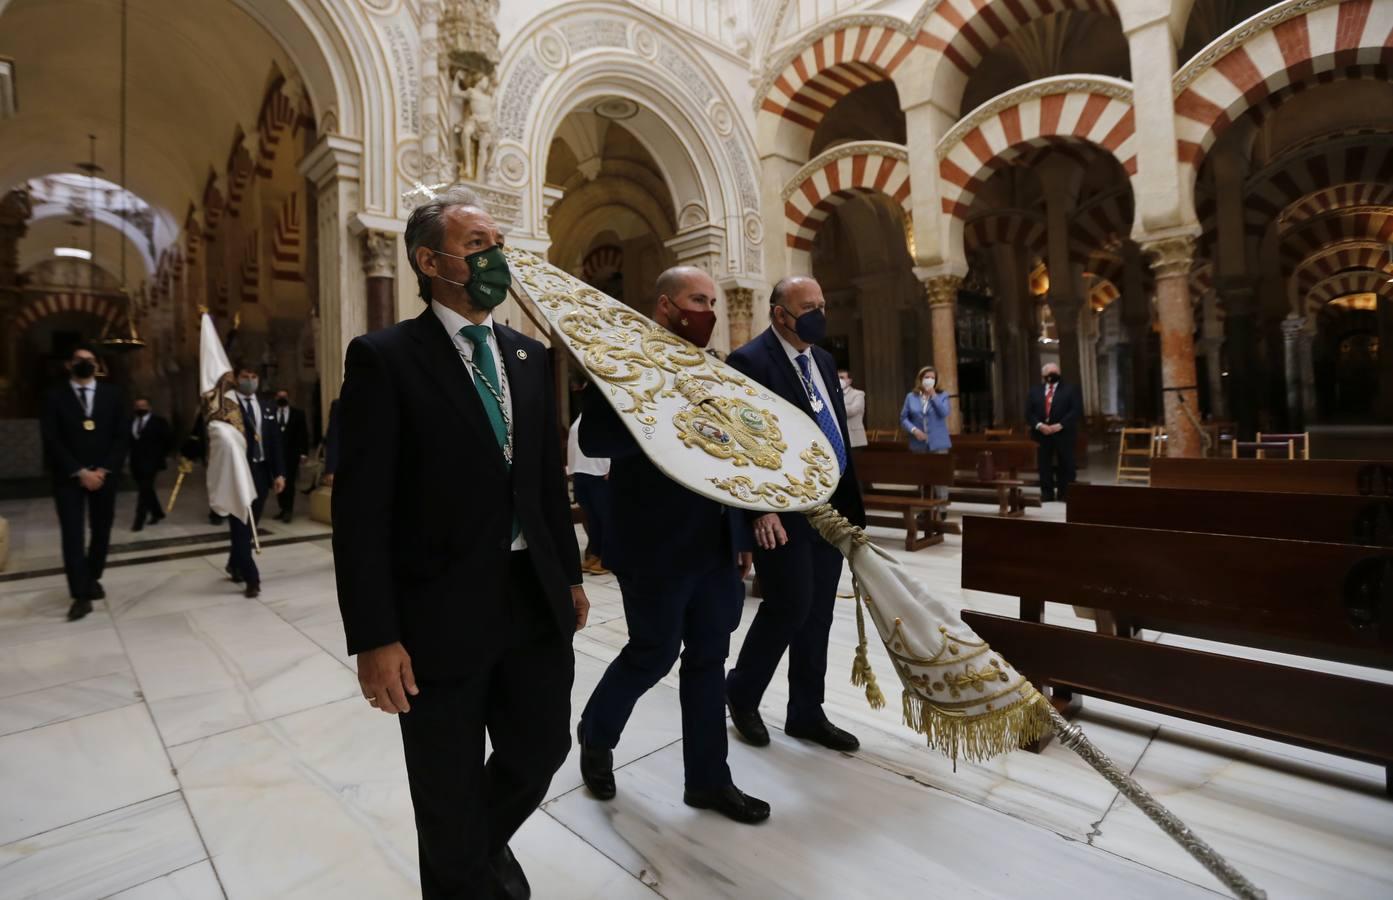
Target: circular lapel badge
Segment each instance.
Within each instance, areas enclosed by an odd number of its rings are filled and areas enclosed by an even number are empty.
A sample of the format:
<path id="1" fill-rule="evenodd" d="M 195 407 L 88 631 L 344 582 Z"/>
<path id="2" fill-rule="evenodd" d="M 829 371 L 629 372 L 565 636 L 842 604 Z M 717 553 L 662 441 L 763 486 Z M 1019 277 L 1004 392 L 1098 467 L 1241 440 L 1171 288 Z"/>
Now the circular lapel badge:
<path id="1" fill-rule="evenodd" d="M 526 350 L 521 349 L 516 350 L 516 355 L 519 360 L 526 360 L 527 356 Z"/>

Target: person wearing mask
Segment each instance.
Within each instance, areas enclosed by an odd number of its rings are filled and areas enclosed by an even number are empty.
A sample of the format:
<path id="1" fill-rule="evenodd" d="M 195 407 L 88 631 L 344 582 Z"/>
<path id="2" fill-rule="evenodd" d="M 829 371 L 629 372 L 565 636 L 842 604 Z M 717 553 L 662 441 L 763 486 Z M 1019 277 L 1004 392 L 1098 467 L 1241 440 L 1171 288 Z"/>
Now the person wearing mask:
<path id="1" fill-rule="evenodd" d="M 64 569 L 72 602 L 67 616 L 70 621 L 80 620 L 92 611 L 92 601 L 106 598 L 100 581 L 106 560 L 115 513 L 116 477 L 124 462 L 130 439 L 125 403 L 116 387 L 96 382 L 97 358 L 90 346 L 78 345 L 66 364 L 70 379 L 50 391 L 41 411 L 40 426 L 43 446 L 52 479 L 54 498 L 60 524 Z M 90 521 L 90 544 L 86 540 L 84 520 Z"/>
<path id="2" fill-rule="evenodd" d="M 936 370 L 931 365 L 919 369 L 913 389 L 906 396 L 900 416 L 900 425 L 909 435 L 908 448 L 911 452 L 947 453 L 951 447 L 951 440 L 948 429 L 948 420 L 950 412 L 950 397 L 937 384 Z"/>
<path id="3" fill-rule="evenodd" d="M 715 811 L 745 825 L 761 822 L 770 816 L 769 804 L 736 788 L 727 762 L 728 740 L 724 711 L 724 665 L 743 604 L 743 579 L 749 568 L 749 554 L 739 552 L 740 513 L 692 492 L 664 475 L 649 459 L 600 392 L 588 389 L 578 441 L 585 455 L 611 458 L 612 526 L 604 537 L 604 562 L 619 578 L 629 640 L 604 674 L 585 707 L 577 728 L 582 779 L 596 799 L 609 800 L 616 796 L 612 754 L 638 699 L 668 673 L 680 655 L 680 689 L 686 805 Z M 658 299 L 653 318 L 658 325 L 699 347 L 706 347 L 715 326 L 717 289 L 710 276 L 699 268 L 681 265 L 663 272 L 657 280 Z"/>
<path id="4" fill-rule="evenodd" d="M 1069 486 L 1075 479 L 1075 445 L 1078 423 L 1082 416 L 1082 402 L 1078 387 L 1062 380 L 1059 366 L 1051 361 L 1042 366 L 1041 383 L 1032 387 L 1027 400 L 1026 417 L 1032 439 L 1038 443 L 1037 455 L 1042 501 L 1066 501 Z"/>
<path id="5" fill-rule="evenodd" d="M 838 549 L 821 537 L 802 513 L 746 514 L 753 532 L 755 565 L 762 589 L 762 601 L 727 680 L 727 696 L 732 722 L 743 738 L 754 746 L 768 746 L 770 738 L 758 708 L 785 652 L 789 655 L 785 734 L 845 753 L 859 749 L 859 739 L 830 722 L 823 709 L 829 637 L 843 557 Z M 770 328 L 730 354 L 730 365 L 796 406 L 819 427 L 832 449 L 842 476 L 829 504 L 858 527 L 865 525 L 865 511 L 849 447 L 847 414 L 833 357 L 817 344 L 826 337 L 825 298 L 816 279 L 792 275 L 776 283 L 770 297 Z"/>
<path id="6" fill-rule="evenodd" d="M 130 470 L 138 490 L 137 506 L 132 531 L 140 532 L 147 522 L 153 526 L 166 517 L 155 490 L 155 481 L 158 473 L 166 469 L 171 435 L 170 426 L 166 419 L 152 412 L 150 401 L 147 397 L 139 397 L 134 402 L 131 429 Z"/>
<path id="7" fill-rule="evenodd" d="M 868 445 L 864 422 L 865 404 L 865 392 L 854 387 L 851 374 L 848 370 L 840 369 L 838 373 L 846 410 L 849 445 L 853 450 Z"/>
<path id="8" fill-rule="evenodd" d="M 611 513 L 608 479 L 611 461 L 606 458 L 594 458 L 584 455 L 579 446 L 580 424 L 583 414 L 571 424 L 568 435 L 567 469 L 571 477 L 575 498 L 585 517 L 584 524 L 589 541 L 582 558 L 582 570 L 588 574 L 601 575 L 610 574 L 603 564 L 604 539 Z"/>
<path id="9" fill-rule="evenodd" d="M 280 445 L 279 430 L 271 407 L 258 397 L 259 379 L 254 369 L 244 365 L 236 369 L 236 388 L 226 394 L 238 405 L 247 448 L 247 457 L 256 490 L 256 498 L 252 506 L 252 522 L 246 523 L 234 516 L 228 516 L 231 548 L 226 571 L 234 584 L 244 585 L 244 595 L 250 599 L 259 596 L 261 583 L 260 574 L 253 556 L 253 530 L 260 522 L 265 503 L 270 493 L 281 493 L 285 488 L 284 461 Z"/>
<path id="10" fill-rule="evenodd" d="M 287 524 L 292 521 L 296 494 L 295 490 L 299 467 L 308 460 L 309 438 L 304 412 L 291 406 L 288 390 L 282 389 L 275 393 L 275 408 L 273 412 L 283 459 L 282 469 L 285 475 L 286 487 L 278 493 L 279 520 Z"/>
<path id="11" fill-rule="evenodd" d="M 332 505 L 335 574 L 348 651 L 355 656 L 364 703 L 398 717 L 417 832 L 421 890 L 424 898 L 528 898 L 531 888 L 508 843 L 539 804 L 568 753 L 574 634 L 585 625 L 589 611 L 565 481 L 553 372 L 547 347 L 496 320 L 491 311 L 506 299 L 512 278 L 499 227 L 472 191 L 454 186 L 414 208 L 405 227 L 406 254 L 426 309 L 418 316 L 354 339 L 348 346 L 338 414 L 338 443 Z"/>

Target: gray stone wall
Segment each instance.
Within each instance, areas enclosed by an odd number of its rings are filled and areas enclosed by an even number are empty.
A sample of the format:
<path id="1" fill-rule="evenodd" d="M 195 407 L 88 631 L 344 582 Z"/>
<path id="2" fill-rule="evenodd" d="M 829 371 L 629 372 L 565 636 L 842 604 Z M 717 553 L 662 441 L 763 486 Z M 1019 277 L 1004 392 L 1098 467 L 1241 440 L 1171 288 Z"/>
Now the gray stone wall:
<path id="1" fill-rule="evenodd" d="M 0 419 L 0 479 L 32 478 L 44 475 L 39 421 L 35 419 Z"/>

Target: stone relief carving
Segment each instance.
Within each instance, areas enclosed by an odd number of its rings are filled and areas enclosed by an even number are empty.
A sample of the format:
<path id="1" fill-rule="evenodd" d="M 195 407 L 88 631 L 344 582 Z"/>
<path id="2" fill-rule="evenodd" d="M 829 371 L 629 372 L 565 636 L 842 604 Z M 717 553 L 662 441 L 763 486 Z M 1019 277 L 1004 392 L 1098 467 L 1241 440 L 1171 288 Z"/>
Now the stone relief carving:
<path id="1" fill-rule="evenodd" d="M 622 20 L 606 18 L 576 18 L 563 23 L 560 27 L 573 51 L 580 52 L 597 47 L 607 46 L 614 47 L 628 47 L 626 24 Z"/>
<path id="2" fill-rule="evenodd" d="M 1117 80 L 1098 78 L 1070 78 L 1065 80 L 1049 81 L 1028 85 L 1001 95 L 974 110 L 952 127 L 939 142 L 936 153 L 940 160 L 944 159 L 964 136 L 1005 109 L 1046 96 L 1070 93 L 1088 93 L 1101 95 L 1130 104 L 1134 101 L 1131 86 Z"/>
<path id="3" fill-rule="evenodd" d="M 1151 265 L 1154 275 L 1159 278 L 1178 276 L 1188 276 L 1193 261 L 1196 242 L 1196 238 L 1191 235 L 1179 235 L 1142 243 L 1142 251 L 1153 258 Z"/>
<path id="4" fill-rule="evenodd" d="M 502 112 L 500 121 L 502 136 L 510 140 L 522 142 L 525 136 L 528 113 L 538 89 L 548 76 L 547 70 L 530 54 L 524 54 L 516 62 L 503 92 L 500 105 Z"/>
<path id="5" fill-rule="evenodd" d="M 496 145 L 494 86 L 492 78 L 487 75 L 472 74 L 460 69 L 451 90 L 452 103 L 457 105 L 456 125 L 454 129 L 454 153 L 456 161 L 456 175 L 459 180 L 483 181 Z"/>
<path id="6" fill-rule="evenodd" d="M 486 75 L 492 75 L 500 61 L 499 38 L 496 22 L 499 10 L 499 0 L 447 0 L 442 10 L 439 25 L 441 43 L 451 72 L 461 69 Z"/>

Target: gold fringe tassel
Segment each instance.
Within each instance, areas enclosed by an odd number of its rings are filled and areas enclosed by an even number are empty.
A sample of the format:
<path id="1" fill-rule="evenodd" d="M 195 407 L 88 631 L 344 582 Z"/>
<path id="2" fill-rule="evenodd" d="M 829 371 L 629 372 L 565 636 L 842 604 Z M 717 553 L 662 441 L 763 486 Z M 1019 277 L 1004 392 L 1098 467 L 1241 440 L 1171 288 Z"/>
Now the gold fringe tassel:
<path id="1" fill-rule="evenodd" d="M 1029 698 L 1008 706 L 973 716 L 946 715 L 911 690 L 905 690 L 902 699 L 904 724 L 927 738 L 928 745 L 950 757 L 955 763 L 960 757 L 972 761 L 980 761 L 1021 747 L 1054 731 L 1050 716 L 1050 701 L 1027 684 L 1022 689 L 1030 692 Z"/>
<path id="2" fill-rule="evenodd" d="M 851 683 L 855 686 L 864 686 L 867 702 L 874 709 L 884 708 L 887 700 L 878 685 L 868 657 L 868 648 L 863 607 L 864 600 L 859 581 L 853 576 L 858 635 L 858 643 L 852 668 Z"/>

